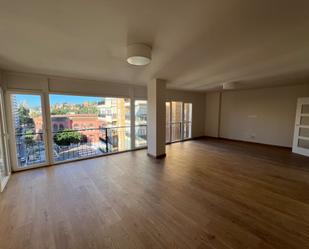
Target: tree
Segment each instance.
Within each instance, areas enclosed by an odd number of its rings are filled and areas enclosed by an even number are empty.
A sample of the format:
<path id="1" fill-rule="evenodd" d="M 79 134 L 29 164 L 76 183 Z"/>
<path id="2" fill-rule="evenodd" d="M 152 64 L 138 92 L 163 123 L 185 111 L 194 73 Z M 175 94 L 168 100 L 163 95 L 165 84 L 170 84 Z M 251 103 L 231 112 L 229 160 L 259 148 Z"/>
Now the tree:
<path id="1" fill-rule="evenodd" d="M 64 115 L 69 113 L 71 111 L 67 108 L 63 107 L 64 108 L 53 108 L 51 111 L 51 115 Z"/>
<path id="2" fill-rule="evenodd" d="M 20 125 L 22 127 L 34 127 L 34 122 L 33 118 L 30 117 L 30 110 L 24 106 L 22 105 L 20 105 L 18 109 L 18 113 Z"/>
<path id="3" fill-rule="evenodd" d="M 86 107 L 82 107 L 80 108 L 76 111 L 78 114 L 98 114 L 99 112 L 96 106 L 90 106 Z"/>
<path id="4" fill-rule="evenodd" d="M 76 131 L 68 129 L 66 129 L 62 131 L 55 134 L 53 139 L 56 144 L 60 146 L 67 146 L 71 144 L 75 144 L 83 142 L 87 142 L 87 136 Z"/>
<path id="5" fill-rule="evenodd" d="M 24 141 L 26 145 L 34 144 L 34 136 L 32 131 L 31 130 L 27 130 L 25 133 L 25 139 Z"/>

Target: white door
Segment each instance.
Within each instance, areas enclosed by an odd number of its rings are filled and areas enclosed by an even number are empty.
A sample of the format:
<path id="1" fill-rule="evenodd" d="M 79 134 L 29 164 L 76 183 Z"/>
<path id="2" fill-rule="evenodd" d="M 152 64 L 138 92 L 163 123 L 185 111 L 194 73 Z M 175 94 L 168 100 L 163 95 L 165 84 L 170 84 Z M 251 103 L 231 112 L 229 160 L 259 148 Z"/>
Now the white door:
<path id="1" fill-rule="evenodd" d="M 294 134 L 293 148 L 293 152 L 296 153 L 307 156 L 309 156 L 309 98 L 299 98 L 297 103 L 296 118 Z"/>

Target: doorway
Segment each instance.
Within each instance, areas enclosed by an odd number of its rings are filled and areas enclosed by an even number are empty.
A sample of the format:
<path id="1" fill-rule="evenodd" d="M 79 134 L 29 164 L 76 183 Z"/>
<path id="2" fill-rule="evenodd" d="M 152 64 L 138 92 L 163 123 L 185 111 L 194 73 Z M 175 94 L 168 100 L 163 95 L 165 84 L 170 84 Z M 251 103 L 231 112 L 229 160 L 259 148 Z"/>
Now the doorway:
<path id="1" fill-rule="evenodd" d="M 192 138 L 192 103 L 187 103 L 176 101 L 172 101 L 170 102 L 166 102 L 166 143 L 176 142 L 181 141 Z"/>
<path id="2" fill-rule="evenodd" d="M 293 148 L 293 152 L 299 154 L 307 156 L 309 156 L 309 98 L 299 98 L 297 103 L 296 118 L 294 134 Z"/>

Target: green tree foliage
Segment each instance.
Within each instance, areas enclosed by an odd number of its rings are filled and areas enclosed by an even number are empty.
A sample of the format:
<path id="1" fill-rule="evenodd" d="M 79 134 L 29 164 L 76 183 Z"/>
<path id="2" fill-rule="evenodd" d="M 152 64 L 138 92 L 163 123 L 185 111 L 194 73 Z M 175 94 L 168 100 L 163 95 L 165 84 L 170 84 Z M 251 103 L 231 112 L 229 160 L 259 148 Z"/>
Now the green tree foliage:
<path id="1" fill-rule="evenodd" d="M 34 122 L 33 118 L 30 117 L 30 110 L 24 106 L 22 105 L 20 105 L 18 109 L 19 122 L 20 122 L 21 127 L 34 127 Z"/>
<path id="2" fill-rule="evenodd" d="M 96 106 L 89 106 L 87 107 L 82 107 L 75 112 L 78 114 L 98 114 L 99 112 Z"/>
<path id="3" fill-rule="evenodd" d="M 51 115 L 64 115 L 69 113 L 71 111 L 67 108 L 53 108 L 51 111 Z"/>
<path id="4" fill-rule="evenodd" d="M 27 130 L 25 133 L 25 138 L 24 143 L 25 141 L 26 145 L 29 145 L 34 143 L 34 136 L 32 131 L 31 130 Z"/>
<path id="5" fill-rule="evenodd" d="M 64 115 L 69 113 L 80 114 L 98 114 L 99 112 L 97 108 L 97 104 L 95 103 L 89 103 L 88 107 L 81 104 L 77 104 L 70 106 L 66 106 L 60 107 L 52 106 L 51 110 L 51 114 L 54 115 Z"/>
<path id="6" fill-rule="evenodd" d="M 79 132 L 73 130 L 67 129 L 64 130 L 55 134 L 53 139 L 56 144 L 60 146 L 67 146 L 71 144 L 75 144 L 85 142 L 87 142 L 87 138 L 86 135 L 82 134 Z"/>

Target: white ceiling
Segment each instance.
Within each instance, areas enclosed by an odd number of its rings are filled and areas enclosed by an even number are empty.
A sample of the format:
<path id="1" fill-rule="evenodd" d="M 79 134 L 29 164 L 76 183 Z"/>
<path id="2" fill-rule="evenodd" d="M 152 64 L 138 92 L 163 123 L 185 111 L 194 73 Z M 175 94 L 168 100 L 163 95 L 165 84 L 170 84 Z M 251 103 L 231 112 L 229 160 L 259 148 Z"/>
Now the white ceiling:
<path id="1" fill-rule="evenodd" d="M 154 77 L 166 79 L 170 88 L 174 88 L 203 91 L 216 88 L 226 82 L 235 82 L 243 86 L 285 84 L 290 83 L 309 82 L 309 0 L 292 0 L 139 0 L 18 0 L 0 0 L 0 68 L 9 70 L 105 81 L 136 84 L 145 84 Z M 126 64 L 126 45 L 138 42 L 146 43 L 153 47 L 153 59 L 150 65 L 143 67 L 137 67 Z"/>

